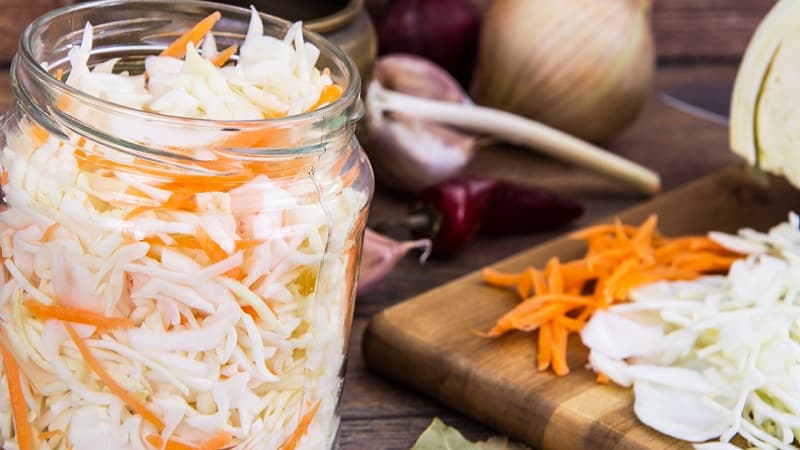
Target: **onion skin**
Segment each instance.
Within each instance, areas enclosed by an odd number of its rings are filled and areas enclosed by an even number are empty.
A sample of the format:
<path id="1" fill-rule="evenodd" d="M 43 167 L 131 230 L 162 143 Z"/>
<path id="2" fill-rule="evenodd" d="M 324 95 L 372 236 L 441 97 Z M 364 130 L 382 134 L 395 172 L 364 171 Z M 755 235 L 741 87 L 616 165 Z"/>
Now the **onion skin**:
<path id="1" fill-rule="evenodd" d="M 536 120 L 588 141 L 603 142 L 615 136 L 634 120 L 651 90 L 655 68 L 655 50 L 649 22 L 649 2 L 645 0 L 496 0 L 484 19 L 480 42 L 478 75 L 472 87 L 473 97 L 479 104 L 504 110 Z"/>

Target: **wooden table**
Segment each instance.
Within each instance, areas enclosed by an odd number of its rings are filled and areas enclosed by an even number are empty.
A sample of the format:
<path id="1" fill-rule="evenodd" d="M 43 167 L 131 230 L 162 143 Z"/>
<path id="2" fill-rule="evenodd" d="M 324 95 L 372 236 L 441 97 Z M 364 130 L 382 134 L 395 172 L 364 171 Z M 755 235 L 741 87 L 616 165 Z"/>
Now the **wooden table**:
<path id="1" fill-rule="evenodd" d="M 649 166 L 660 173 L 667 190 L 738 161 L 727 150 L 727 129 L 687 115 L 665 105 L 658 96 L 666 88 L 696 81 L 733 79 L 736 68 L 735 60 L 758 17 L 772 2 L 746 0 L 729 2 L 740 5 L 741 21 L 731 20 L 724 14 L 711 14 L 719 1 L 711 0 L 696 2 L 675 0 L 656 3 L 657 12 L 665 18 L 656 22 L 663 65 L 659 68 L 655 89 L 638 121 L 621 136 L 606 146 L 620 154 Z M 431 261 L 422 267 L 410 256 L 372 293 L 358 300 L 356 310 L 341 410 L 343 419 L 340 441 L 342 449 L 407 450 L 434 417 L 441 417 L 448 423 L 461 429 L 468 438 L 481 439 L 491 436 L 493 431 L 457 413 L 450 411 L 403 388 L 389 383 L 370 373 L 365 366 L 361 354 L 361 341 L 364 328 L 370 316 L 383 308 L 555 236 L 557 232 L 505 238 L 483 239 L 456 259 L 449 261 Z M 470 168 L 471 172 L 499 176 L 548 187 L 578 198 L 587 205 L 587 214 L 574 226 L 584 226 L 644 199 L 626 189 L 595 175 L 537 156 L 526 150 L 507 147 L 483 148 Z M 717 35 L 717 45 L 686 43 L 686 17 L 699 21 L 697 14 L 682 13 L 681 8 L 695 8 L 691 5 L 702 5 L 709 14 L 704 23 L 714 29 L 733 24 L 738 26 L 735 39 Z M 373 205 L 371 224 L 402 213 L 406 201 L 379 190 Z M 0 71 L 0 108 L 11 102 L 7 69 Z M 757 4 L 757 13 L 750 14 L 746 10 Z"/>

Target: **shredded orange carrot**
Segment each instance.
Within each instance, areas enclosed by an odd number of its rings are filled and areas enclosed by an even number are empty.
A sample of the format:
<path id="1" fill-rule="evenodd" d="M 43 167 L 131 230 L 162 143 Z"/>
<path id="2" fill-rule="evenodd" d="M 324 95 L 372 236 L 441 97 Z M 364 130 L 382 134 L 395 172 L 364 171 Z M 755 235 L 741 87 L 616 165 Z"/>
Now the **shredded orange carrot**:
<path id="1" fill-rule="evenodd" d="M 160 437 L 156 435 L 149 435 L 145 437 L 146 441 L 157 450 L 198 450 L 196 447 L 186 444 L 180 442 L 175 440 L 169 439 L 165 444 Z"/>
<path id="2" fill-rule="evenodd" d="M 21 372 L 17 363 L 10 351 L 0 342 L 0 354 L 2 355 L 3 367 L 7 380 L 13 421 L 17 443 L 20 450 L 34 450 L 34 440 L 32 428 L 27 416 L 27 410 L 22 388 Z"/>
<path id="3" fill-rule="evenodd" d="M 341 87 L 335 84 L 331 84 L 324 87 L 317 102 L 308 110 L 312 111 L 318 109 L 321 107 L 333 102 L 341 97 L 343 90 Z"/>
<path id="4" fill-rule="evenodd" d="M 610 378 L 609 380 L 608 376 L 601 372 L 597 374 L 596 381 L 601 384 L 606 384 L 610 383 Z"/>
<path id="5" fill-rule="evenodd" d="M 228 444 L 232 439 L 232 434 L 222 430 L 217 432 L 214 436 L 200 446 L 198 450 L 219 450 Z"/>
<path id="6" fill-rule="evenodd" d="M 264 243 L 266 240 L 256 239 L 242 239 L 235 242 L 236 248 L 238 250 L 246 250 L 254 248 Z"/>
<path id="7" fill-rule="evenodd" d="M 344 173 L 340 177 L 342 185 L 345 187 L 350 187 L 353 183 L 358 177 L 361 173 L 361 165 L 355 164 Z"/>
<path id="8" fill-rule="evenodd" d="M 227 252 L 218 245 L 202 228 L 197 234 L 196 240 L 199 244 L 200 248 L 204 251 L 209 258 L 212 264 L 221 261 L 229 256 Z M 225 272 L 225 275 L 236 280 L 243 280 L 246 276 L 246 272 L 238 267 Z"/>
<path id="9" fill-rule="evenodd" d="M 528 274 L 531 278 L 534 291 L 535 295 L 539 296 L 547 294 L 547 289 L 546 282 L 544 276 L 542 272 L 530 267 L 528 270 Z"/>
<path id="10" fill-rule="evenodd" d="M 490 285 L 501 287 L 513 287 L 520 283 L 522 279 L 526 275 L 525 273 L 513 274 L 504 274 L 488 267 L 482 270 L 484 279 Z"/>
<path id="11" fill-rule="evenodd" d="M 533 287 L 533 280 L 529 277 L 523 277 L 520 281 L 516 286 L 517 294 L 522 298 L 527 298 L 530 294 Z"/>
<path id="12" fill-rule="evenodd" d="M 178 209 L 188 211 L 192 211 L 196 210 L 198 206 L 196 193 L 192 192 L 176 191 L 171 193 L 169 198 L 160 206 L 163 208 Z"/>
<path id="13" fill-rule="evenodd" d="M 553 319 L 556 323 L 572 332 L 580 332 L 586 324 L 584 320 L 580 320 L 571 318 L 567 316 L 563 316 Z"/>
<path id="14" fill-rule="evenodd" d="M 130 220 L 146 212 L 151 211 L 155 208 L 152 207 L 144 206 L 139 206 L 134 208 L 127 213 L 123 216 L 123 220 Z"/>
<path id="15" fill-rule="evenodd" d="M 554 373 L 559 376 L 563 376 L 569 374 L 569 369 L 566 358 L 567 350 L 567 341 L 569 330 L 562 326 L 560 326 L 557 322 L 552 325 L 552 353 L 551 365 Z"/>
<path id="16" fill-rule="evenodd" d="M 203 250 L 208 256 L 212 263 L 215 263 L 223 260 L 229 256 L 203 229 L 200 229 L 197 234 L 197 240 Z"/>
<path id="17" fill-rule="evenodd" d="M 245 277 L 246 279 L 247 273 L 240 267 L 236 267 L 224 273 L 226 276 L 238 281 L 242 281 Z"/>
<path id="18" fill-rule="evenodd" d="M 498 337 L 509 331 L 516 329 L 522 331 L 533 331 L 539 328 L 542 324 L 568 312 L 578 307 L 574 305 L 553 303 L 548 303 L 540 308 L 536 308 L 533 312 L 518 313 L 515 309 L 508 313 L 498 320 L 497 324 L 485 335 L 488 337 Z"/>
<path id="19" fill-rule="evenodd" d="M 575 319 L 576 320 L 582 322 L 586 322 L 597 309 L 596 306 L 587 306 L 581 311 Z"/>
<path id="20" fill-rule="evenodd" d="M 482 337 L 498 337 L 512 330 L 530 332 L 538 330 L 537 369 L 544 370 L 551 368 L 558 376 L 569 373 L 567 361 L 567 342 L 570 334 L 580 332 L 596 310 L 607 308 L 614 303 L 627 301 L 631 290 L 644 284 L 662 280 L 691 280 L 708 273 L 725 273 L 741 255 L 731 252 L 705 236 L 686 236 L 669 239 L 658 232 L 656 215 L 650 215 L 639 227 L 624 224 L 617 219 L 611 224 L 596 225 L 573 233 L 569 237 L 586 241 L 587 250 L 583 257 L 566 263 L 552 257 L 541 271 L 531 266 L 518 273 L 505 273 L 489 268 L 482 270 L 486 284 L 515 291 L 522 301 L 496 321 L 495 326 L 487 332 L 475 332 Z"/>
<path id="21" fill-rule="evenodd" d="M 34 300 L 27 300 L 22 303 L 30 312 L 40 320 L 55 319 L 69 322 L 95 326 L 100 330 L 106 330 L 118 328 L 129 328 L 134 326 L 134 322 L 129 318 L 117 317 L 108 317 L 91 311 L 59 305 L 46 305 Z"/>
<path id="22" fill-rule="evenodd" d="M 200 21 L 193 27 L 174 41 L 165 49 L 160 54 L 160 56 L 168 56 L 177 58 L 181 58 L 185 56 L 187 44 L 191 42 L 196 46 L 221 18 L 220 12 L 216 11 Z"/>
<path id="23" fill-rule="evenodd" d="M 605 235 L 616 232 L 619 227 L 615 224 L 601 224 L 579 230 L 570 234 L 570 238 L 578 240 L 589 240 L 593 238 L 605 236 Z M 631 236 L 635 234 L 637 230 L 636 227 L 628 225 L 622 225 L 624 231 Z"/>
<path id="24" fill-rule="evenodd" d="M 212 63 L 218 67 L 223 67 L 238 50 L 238 45 L 234 44 L 225 49 L 217 55 L 211 59 Z"/>
<path id="25" fill-rule="evenodd" d="M 359 213 L 348 237 L 347 241 L 352 243 L 347 251 L 347 264 L 345 277 L 346 283 L 345 292 L 347 296 L 356 296 L 356 281 L 358 278 L 361 244 L 365 235 L 359 230 L 363 230 L 366 226 L 368 212 L 365 210 Z M 349 307 L 346 309 L 344 317 L 350 317 L 353 313 L 354 304 L 351 302 Z"/>
<path id="26" fill-rule="evenodd" d="M 220 148 L 246 149 L 257 148 L 271 148 L 288 147 L 292 146 L 293 138 L 290 131 L 285 128 L 280 128 L 274 127 L 265 127 L 257 129 L 245 129 L 237 132 L 231 135 L 220 144 Z"/>
<path id="27" fill-rule="evenodd" d="M 45 432 L 43 432 L 39 434 L 39 439 L 42 440 L 46 440 L 51 438 L 53 437 L 66 435 L 64 431 L 59 429 L 54 429 L 56 430 L 52 430 Z"/>
<path id="28" fill-rule="evenodd" d="M 294 450 L 302 438 L 306 434 L 311 423 L 321 403 L 317 402 L 300 420 L 296 429 L 283 444 L 280 448 L 280 450 Z"/>
<path id="29" fill-rule="evenodd" d="M 54 236 L 56 231 L 59 227 L 60 226 L 58 222 L 55 222 L 49 226 L 48 227 L 44 232 L 42 236 L 42 241 L 44 242 L 48 242 L 52 240 Z"/>
<path id="30" fill-rule="evenodd" d="M 131 170 L 144 175 L 153 175 L 155 186 L 184 195 L 213 191 L 227 191 L 243 184 L 252 179 L 253 171 L 246 168 L 241 161 L 228 158 L 220 158 L 215 160 L 196 162 L 194 164 L 213 171 L 228 174 L 224 176 L 214 175 L 188 174 L 179 174 L 167 171 L 152 162 L 139 158 L 134 158 L 131 162 L 123 164 L 109 159 L 100 154 L 88 153 L 81 149 L 75 149 L 74 155 L 80 169 L 89 172 L 95 172 L 101 170 L 118 170 L 122 168 Z M 136 188 L 130 187 L 126 190 L 126 194 L 149 200 L 149 196 Z M 181 149 L 171 148 L 173 152 L 180 153 Z M 42 128 L 41 132 L 46 133 Z"/>
<path id="31" fill-rule="evenodd" d="M 521 316 L 536 312 L 546 303 L 557 304 L 567 304 L 579 306 L 591 306 L 596 304 L 595 301 L 584 296 L 577 295 L 557 294 L 544 294 L 531 297 L 523 301 L 516 306 L 503 317 Z"/>
<path id="32" fill-rule="evenodd" d="M 548 263 L 546 267 L 548 291 L 554 294 L 562 294 L 564 291 L 564 282 L 560 261 L 556 258 L 552 258 Z"/>
<path id="33" fill-rule="evenodd" d="M 106 385 L 114 395 L 118 397 L 133 410 L 140 415 L 146 420 L 156 426 L 157 429 L 162 430 L 165 426 L 162 420 L 154 413 L 116 382 L 105 369 L 97 360 L 91 351 L 88 346 L 69 323 L 63 323 L 65 328 L 87 364 Z"/>
<path id="34" fill-rule="evenodd" d="M 30 129 L 33 139 L 37 145 L 41 145 L 48 141 L 50 136 L 49 132 L 41 126 L 37 124 L 33 124 Z"/>
<path id="35" fill-rule="evenodd" d="M 63 69 L 61 68 L 57 68 L 56 70 L 55 77 L 58 81 L 62 81 L 63 77 Z"/>
<path id="36" fill-rule="evenodd" d="M 245 306 L 241 306 L 241 311 L 245 313 L 256 319 L 258 318 L 258 314 L 254 307 L 253 307 L 249 305 L 243 305 Z"/>
<path id="37" fill-rule="evenodd" d="M 541 327 L 539 331 L 537 362 L 537 369 L 540 371 L 545 371 L 550 367 L 552 355 L 552 331 L 550 322 L 546 322 Z"/>

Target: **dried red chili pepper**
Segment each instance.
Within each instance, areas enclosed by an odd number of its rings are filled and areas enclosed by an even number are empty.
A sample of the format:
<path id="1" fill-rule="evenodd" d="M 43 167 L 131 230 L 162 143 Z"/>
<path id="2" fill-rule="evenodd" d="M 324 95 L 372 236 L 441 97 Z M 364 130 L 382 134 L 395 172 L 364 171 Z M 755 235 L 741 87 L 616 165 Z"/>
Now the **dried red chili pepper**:
<path id="1" fill-rule="evenodd" d="M 418 195 L 406 223 L 416 237 L 433 239 L 433 255 L 441 257 L 451 256 L 471 243 L 477 234 L 494 235 L 505 235 L 557 229 L 582 215 L 584 209 L 582 205 L 546 189 L 487 177 L 464 176 L 454 178 L 426 189 Z"/>

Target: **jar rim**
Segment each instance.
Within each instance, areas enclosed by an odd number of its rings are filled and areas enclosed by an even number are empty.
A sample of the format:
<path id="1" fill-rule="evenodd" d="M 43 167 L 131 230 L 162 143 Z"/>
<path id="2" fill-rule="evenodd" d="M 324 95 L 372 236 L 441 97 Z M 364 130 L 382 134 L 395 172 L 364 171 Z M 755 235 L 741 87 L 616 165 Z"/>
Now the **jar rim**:
<path id="1" fill-rule="evenodd" d="M 361 84 L 360 76 L 354 61 L 340 48 L 321 35 L 303 27 L 303 37 L 320 49 L 321 54 L 328 53 L 335 63 L 340 63 L 347 80 L 347 85 L 339 98 L 329 104 L 314 110 L 279 118 L 240 120 L 220 120 L 177 116 L 142 110 L 108 101 L 86 93 L 62 82 L 42 66 L 41 62 L 37 60 L 32 49 L 37 32 L 61 16 L 75 12 L 100 7 L 130 8 L 139 5 L 164 5 L 163 0 L 98 0 L 89 2 L 75 4 L 55 9 L 37 18 L 26 27 L 19 41 L 18 56 L 33 72 L 34 76 L 56 91 L 95 106 L 147 120 L 154 120 L 166 124 L 181 124 L 202 127 L 236 127 L 241 128 L 286 127 L 296 123 L 314 122 L 345 113 L 353 106 L 357 106 L 349 120 L 357 120 L 362 113 L 360 105 L 356 105 L 360 94 Z M 249 16 L 250 10 L 242 7 L 201 0 L 175 0 L 167 3 L 173 8 L 191 8 L 210 12 L 219 11 L 225 18 L 225 13 Z M 258 12 L 262 22 L 290 27 L 291 22 L 275 16 Z"/>

